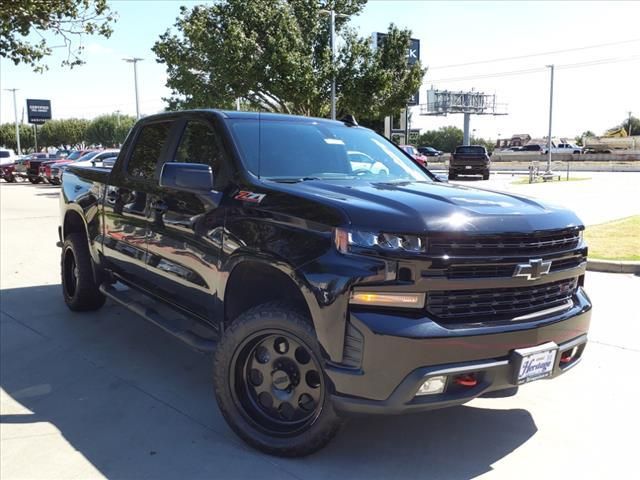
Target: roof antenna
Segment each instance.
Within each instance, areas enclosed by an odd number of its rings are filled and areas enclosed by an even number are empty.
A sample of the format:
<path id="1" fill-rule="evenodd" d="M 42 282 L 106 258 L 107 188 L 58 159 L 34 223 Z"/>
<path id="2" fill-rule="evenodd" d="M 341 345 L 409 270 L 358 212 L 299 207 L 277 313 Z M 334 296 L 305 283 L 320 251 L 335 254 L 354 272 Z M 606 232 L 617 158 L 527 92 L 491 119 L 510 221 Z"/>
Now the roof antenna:
<path id="1" fill-rule="evenodd" d="M 340 121 L 347 124 L 351 126 L 358 126 L 358 124 L 354 116 L 350 114 L 347 114 L 340 119 Z"/>

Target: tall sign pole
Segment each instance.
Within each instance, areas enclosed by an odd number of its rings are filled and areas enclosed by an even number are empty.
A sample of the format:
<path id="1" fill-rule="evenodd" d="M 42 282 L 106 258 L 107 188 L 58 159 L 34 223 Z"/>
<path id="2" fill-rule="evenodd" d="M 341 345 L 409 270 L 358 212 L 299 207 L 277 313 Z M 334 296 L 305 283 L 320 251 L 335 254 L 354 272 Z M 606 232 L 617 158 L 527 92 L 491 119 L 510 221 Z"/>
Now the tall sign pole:
<path id="1" fill-rule="evenodd" d="M 142 58 L 134 57 L 132 58 L 124 58 L 123 60 L 128 63 L 133 63 L 134 77 L 135 98 L 136 112 L 136 118 L 139 119 L 140 117 L 139 101 L 138 88 L 137 64 L 137 63 L 143 60 Z"/>
<path id="2" fill-rule="evenodd" d="M 16 93 L 17 89 L 15 88 L 11 89 L 4 89 L 13 93 L 14 114 L 15 126 L 16 137 L 17 149 L 18 155 L 22 155 L 21 149 L 19 128 L 17 111 L 16 94 Z"/>
<path id="3" fill-rule="evenodd" d="M 551 173 L 552 142 L 552 124 L 553 102 L 554 73 L 554 64 L 546 66 L 549 67 L 551 72 L 550 81 L 550 93 L 549 116 L 548 144 L 548 149 L 547 168 L 545 173 Z"/>

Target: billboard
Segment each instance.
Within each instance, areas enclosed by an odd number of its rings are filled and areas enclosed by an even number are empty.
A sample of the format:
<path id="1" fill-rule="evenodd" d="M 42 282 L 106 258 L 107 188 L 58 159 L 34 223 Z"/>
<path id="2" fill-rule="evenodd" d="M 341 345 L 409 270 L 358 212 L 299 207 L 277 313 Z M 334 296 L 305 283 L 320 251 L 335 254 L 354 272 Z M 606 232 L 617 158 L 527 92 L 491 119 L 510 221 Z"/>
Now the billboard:
<path id="1" fill-rule="evenodd" d="M 26 99 L 27 106 L 28 122 L 32 124 L 44 124 L 46 120 L 51 120 L 51 104 L 50 100 L 34 99 Z"/>
<path id="2" fill-rule="evenodd" d="M 420 40 L 418 39 L 411 38 L 409 47 L 405 56 L 408 65 L 411 66 L 415 64 L 420 58 Z M 373 47 L 376 48 L 384 42 L 384 40 L 387 36 L 387 34 L 379 32 L 374 32 L 372 35 L 372 39 Z M 408 99 L 407 106 L 414 106 L 419 104 L 419 91 L 417 91 Z"/>

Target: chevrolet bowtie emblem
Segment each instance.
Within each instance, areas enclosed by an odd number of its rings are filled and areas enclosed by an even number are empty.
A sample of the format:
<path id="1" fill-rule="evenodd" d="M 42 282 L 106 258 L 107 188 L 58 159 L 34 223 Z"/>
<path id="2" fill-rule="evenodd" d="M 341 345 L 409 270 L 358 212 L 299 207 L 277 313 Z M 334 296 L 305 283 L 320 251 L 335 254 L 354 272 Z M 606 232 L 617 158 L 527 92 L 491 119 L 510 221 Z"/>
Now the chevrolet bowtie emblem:
<path id="1" fill-rule="evenodd" d="M 526 264 L 517 264 L 512 277 L 524 277 L 528 280 L 536 280 L 549 273 L 553 261 L 544 261 L 541 259 L 532 259 Z"/>

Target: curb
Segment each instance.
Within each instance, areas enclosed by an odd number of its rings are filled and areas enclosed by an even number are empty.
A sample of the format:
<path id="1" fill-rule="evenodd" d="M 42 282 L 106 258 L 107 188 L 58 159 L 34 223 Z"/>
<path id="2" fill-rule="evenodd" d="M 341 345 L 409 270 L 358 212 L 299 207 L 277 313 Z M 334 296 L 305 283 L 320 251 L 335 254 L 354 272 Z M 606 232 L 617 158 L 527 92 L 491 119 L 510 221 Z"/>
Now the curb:
<path id="1" fill-rule="evenodd" d="M 620 261 L 598 260 L 588 259 L 587 264 L 587 271 L 593 271 L 611 273 L 623 273 L 640 275 L 640 261 Z"/>

